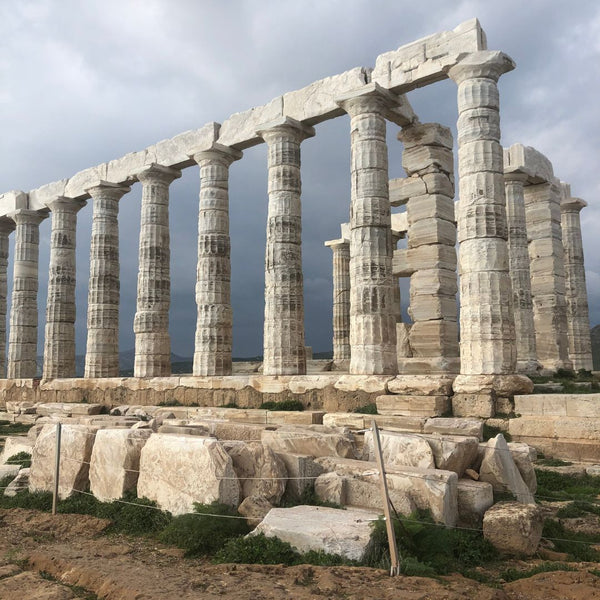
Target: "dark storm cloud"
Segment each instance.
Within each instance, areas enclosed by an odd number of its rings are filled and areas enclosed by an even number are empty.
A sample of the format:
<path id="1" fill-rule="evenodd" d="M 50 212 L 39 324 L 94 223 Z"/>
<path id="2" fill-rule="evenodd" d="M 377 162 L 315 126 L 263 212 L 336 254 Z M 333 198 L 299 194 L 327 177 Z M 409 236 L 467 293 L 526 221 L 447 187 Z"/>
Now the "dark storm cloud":
<path id="1" fill-rule="evenodd" d="M 600 225 L 598 162 L 600 134 L 598 111 L 600 12 L 596 2 L 520 1 L 489 2 L 312 0 L 302 1 L 89 0 L 23 0 L 0 4 L 0 82 L 1 134 L 0 191 L 34 188 L 212 121 L 222 122 L 228 116 L 324 77 L 358 66 L 372 66 L 378 54 L 477 16 L 486 32 L 490 48 L 503 50 L 514 58 L 519 68 L 501 78 L 503 144 L 519 142 L 538 148 L 552 160 L 556 175 L 572 184 L 573 192 L 591 204 L 582 214 L 592 325 L 600 321 L 600 254 L 595 233 Z M 350 195 L 348 121 L 347 117 L 318 125 L 316 137 L 303 143 L 303 242 L 307 343 L 317 351 L 331 348 L 331 252 L 322 242 L 339 236 L 339 223 L 347 220 Z M 267 207 L 265 147 L 247 150 L 243 159 L 232 165 L 230 182 L 235 355 L 250 355 L 262 352 L 265 220 Z M 171 331 L 175 353 L 192 355 L 195 320 L 194 286 L 195 278 L 198 172 L 192 167 L 171 187 L 172 285 Z M 140 199 L 139 183 L 121 201 L 121 265 L 122 277 L 121 350 L 133 348 L 132 324 L 135 307 Z M 456 86 L 450 81 L 413 92 L 409 98 L 422 121 L 437 121 L 454 128 L 456 117 Z M 78 214 L 77 353 L 84 353 L 91 204 Z M 50 222 L 42 224 L 40 267 L 40 322 L 43 326 Z M 390 176 L 402 176 L 400 145 L 395 140 L 397 127 L 389 125 Z"/>

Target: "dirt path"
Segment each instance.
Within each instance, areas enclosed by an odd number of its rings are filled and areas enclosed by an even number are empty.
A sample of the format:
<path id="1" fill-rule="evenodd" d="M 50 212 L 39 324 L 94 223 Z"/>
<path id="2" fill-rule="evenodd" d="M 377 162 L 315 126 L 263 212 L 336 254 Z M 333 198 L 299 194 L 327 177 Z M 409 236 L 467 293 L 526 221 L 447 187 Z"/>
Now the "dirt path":
<path id="1" fill-rule="evenodd" d="M 83 515 L 51 515 L 33 510 L 0 510 L 0 600 L 67 600 L 78 598 L 116 600 L 185 600 L 198 599 L 253 600 L 322 598 L 352 600 L 460 600 L 600 600 L 600 578 L 587 571 L 600 565 L 579 565 L 579 571 L 545 573 L 504 585 L 504 589 L 494 589 L 457 575 L 436 580 L 412 577 L 389 577 L 385 571 L 364 568 L 336 567 L 237 565 L 216 565 L 196 560 L 183 559 L 179 550 L 161 546 L 145 539 L 100 535 L 109 522 Z"/>

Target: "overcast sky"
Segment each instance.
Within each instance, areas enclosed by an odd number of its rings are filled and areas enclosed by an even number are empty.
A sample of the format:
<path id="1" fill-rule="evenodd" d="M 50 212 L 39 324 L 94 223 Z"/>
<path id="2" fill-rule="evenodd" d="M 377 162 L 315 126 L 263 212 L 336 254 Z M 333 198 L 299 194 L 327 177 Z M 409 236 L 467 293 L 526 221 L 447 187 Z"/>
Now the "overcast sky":
<path id="1" fill-rule="evenodd" d="M 29 190 L 212 121 L 222 122 L 231 114 L 268 102 L 271 98 L 357 66 L 374 66 L 377 55 L 426 35 L 448 29 L 477 16 L 487 34 L 489 48 L 504 51 L 515 60 L 518 69 L 500 78 L 502 142 L 505 146 L 518 142 L 537 148 L 553 162 L 556 177 L 571 183 L 573 194 L 590 203 L 582 217 L 591 324 L 600 323 L 600 4 L 595 0 L 504 0 L 500 1 L 368 0 L 0 0 L 0 191 Z M 302 143 L 303 236 L 306 342 L 316 351 L 331 349 L 331 252 L 322 242 L 339 237 L 339 223 L 348 220 L 350 193 L 348 116 L 318 125 L 316 137 Z M 235 357 L 262 353 L 264 254 L 267 199 L 267 177 L 265 145 L 246 150 L 243 159 L 232 165 L 230 186 Z M 194 296 L 199 171 L 193 166 L 171 188 L 172 348 L 179 355 L 192 356 L 196 314 Z M 136 184 L 121 202 L 121 351 L 133 348 L 141 185 Z M 456 129 L 456 84 L 446 81 L 411 93 L 408 97 L 422 122 L 435 121 Z M 92 206 L 79 212 L 77 268 L 77 354 L 85 353 L 87 294 Z M 45 321 L 50 222 L 48 218 L 41 227 L 39 308 L 41 332 Z M 397 126 L 389 123 L 390 177 L 403 176 Z"/>

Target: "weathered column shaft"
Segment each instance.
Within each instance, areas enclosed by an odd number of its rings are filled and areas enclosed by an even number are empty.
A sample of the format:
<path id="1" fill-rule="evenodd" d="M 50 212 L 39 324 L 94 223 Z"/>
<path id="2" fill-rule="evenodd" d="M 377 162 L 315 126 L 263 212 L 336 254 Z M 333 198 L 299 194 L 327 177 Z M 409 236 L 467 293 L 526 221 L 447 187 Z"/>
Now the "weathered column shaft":
<path id="1" fill-rule="evenodd" d="M 517 350 L 517 372 L 525 374 L 535 374 L 539 368 L 537 357 L 531 286 L 530 264 L 528 248 L 524 196 L 524 184 L 528 175 L 516 173 L 505 173 L 506 204 L 508 228 L 509 261 L 513 300 Z"/>
<path id="2" fill-rule="evenodd" d="M 345 98 L 338 103 L 351 117 L 351 182 L 350 263 L 351 297 L 350 334 L 351 355 L 350 372 L 354 374 L 394 374 L 397 370 L 396 341 L 396 312 L 394 306 L 394 292 L 395 278 L 392 273 L 392 253 L 391 224 L 388 181 L 388 159 L 384 111 L 393 101 L 392 95 L 376 87 L 370 92 Z"/>
<path id="3" fill-rule="evenodd" d="M 500 138 L 499 96 L 497 82 L 500 76 L 514 67 L 514 63 L 501 52 L 484 51 L 471 54 L 449 70 L 449 75 L 458 85 L 458 132 L 459 198 L 457 213 L 459 252 L 461 341 L 460 345 L 461 375 L 514 374 L 516 365 L 515 331 L 508 260 L 507 228 L 503 171 L 503 152 L 499 142 Z"/>
<path id="4" fill-rule="evenodd" d="M 349 242 L 342 240 L 334 240 L 325 244 L 331 247 L 333 254 L 333 362 L 337 363 L 350 360 L 351 356 L 350 343 L 350 273 L 349 269 L 350 259 L 350 253 Z"/>
<path id="5" fill-rule="evenodd" d="M 198 254 L 196 292 L 197 318 L 193 372 L 194 376 L 230 375 L 232 368 L 232 316 L 230 282 L 231 273 L 230 254 L 228 178 L 230 164 L 242 156 L 241 152 L 222 146 L 216 146 L 212 149 L 195 154 L 194 159 L 200 166 L 200 195 L 198 225 Z"/>
<path id="6" fill-rule="evenodd" d="M 314 134 L 314 130 L 287 117 L 278 122 L 264 126 L 259 133 L 268 145 L 268 192 L 269 196 L 265 269 L 264 361 L 262 371 L 266 375 L 306 374 L 302 259 L 301 254 L 301 178 L 300 144 L 302 140 Z"/>
<path id="7" fill-rule="evenodd" d="M 130 187 L 124 187 L 106 182 L 101 183 L 87 190 L 93 199 L 93 215 L 90 254 L 90 277 L 89 282 L 87 324 L 88 332 L 85 365 L 85 377 L 93 378 L 106 377 L 119 377 L 119 303 L 120 287 L 119 264 L 119 226 L 118 221 L 119 201 L 124 194 L 130 191 Z"/>
<path id="8" fill-rule="evenodd" d="M 545 369 L 554 370 L 572 368 L 568 347 L 564 252 L 561 225 L 560 192 L 558 187 L 554 182 L 525 186 L 525 209 L 529 252 L 537 354 L 539 361 Z"/>
<path id="9" fill-rule="evenodd" d="M 137 308 L 134 320 L 135 348 L 134 377 L 154 377 L 169 376 L 171 372 L 171 348 L 168 328 L 169 322 L 170 294 L 170 244 L 169 221 L 169 184 L 181 175 L 180 171 L 154 164 L 137 174 L 137 178 L 142 184 L 142 202 L 139 247 L 139 266 L 137 290 Z"/>
<path id="10" fill-rule="evenodd" d="M 591 371 L 593 367 L 589 318 L 589 311 L 585 276 L 583 248 L 580 221 L 580 212 L 587 204 L 578 198 L 573 198 L 569 195 L 561 200 L 561 220 L 563 240 L 566 283 L 567 328 L 569 347 L 569 357 L 576 371 L 583 369 Z"/>
<path id="11" fill-rule="evenodd" d="M 15 228 L 14 222 L 6 217 L 0 219 L 0 378 L 6 377 L 6 322 L 7 300 L 7 271 L 9 251 L 9 235 Z"/>
<path id="12" fill-rule="evenodd" d="M 47 204 L 52 213 L 51 220 L 52 224 L 45 335 L 43 375 L 45 379 L 75 377 L 75 323 L 76 315 L 75 298 L 76 276 L 76 237 L 77 213 L 87 202 L 70 198 L 60 197 Z"/>
<path id="13" fill-rule="evenodd" d="M 37 375 L 38 291 L 39 229 L 39 224 L 48 216 L 48 212 L 42 212 L 20 209 L 10 215 L 16 225 L 13 270 L 13 279 L 8 352 L 8 378 L 33 378 Z"/>

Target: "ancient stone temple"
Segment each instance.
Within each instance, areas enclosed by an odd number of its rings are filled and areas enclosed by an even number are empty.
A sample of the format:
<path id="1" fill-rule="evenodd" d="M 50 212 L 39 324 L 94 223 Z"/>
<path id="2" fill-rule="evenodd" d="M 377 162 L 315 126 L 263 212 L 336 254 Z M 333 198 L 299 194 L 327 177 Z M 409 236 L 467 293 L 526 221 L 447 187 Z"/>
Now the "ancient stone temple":
<path id="1" fill-rule="evenodd" d="M 451 408 L 456 415 L 492 416 L 498 401 L 531 389 L 530 374 L 559 369 L 591 369 L 591 348 L 579 212 L 586 202 L 571 196 L 570 186 L 556 179 L 550 161 L 534 149 L 519 144 L 502 148 L 498 80 L 516 66 L 506 54 L 487 48 L 486 36 L 476 18 L 448 31 L 433 35 L 378 56 L 373 68 L 358 67 L 282 95 L 267 103 L 91 168 L 33 190 L 6 192 L 0 196 L 0 314 L 6 316 L 7 293 L 12 294 L 7 354 L 5 318 L 0 318 L 0 367 L 9 379 L 1 383 L 5 392 L 55 400 L 59 390 L 90 399 L 120 394 L 132 403 L 164 400 L 165 389 L 183 403 L 223 403 L 235 396 L 250 404 L 263 394 L 295 395 L 331 407 L 350 398 L 380 396 L 382 404 L 406 407 L 407 414 L 441 415 Z M 329 371 L 307 376 L 302 258 L 301 142 L 317 134 L 320 122 L 349 115 L 350 177 L 349 219 L 338 238 L 325 242 L 333 252 L 333 361 Z M 268 146 L 268 217 L 266 225 L 264 319 L 264 361 L 261 375 L 232 376 L 232 329 L 228 170 L 247 148 L 263 143 Z M 170 278 L 169 187 L 188 168 L 199 170 L 198 243 L 196 289 L 197 316 L 193 376 L 171 378 L 169 326 Z M 131 326 L 135 334 L 135 377 L 119 380 L 119 206 L 133 187 L 140 185 L 142 196 L 136 314 Z M 77 215 L 89 203 L 93 212 L 90 264 L 85 378 L 75 382 L 75 308 Z M 458 116 L 456 141 L 447 124 L 421 123 L 410 104 L 410 91 L 449 78 L 456 84 Z M 39 224 L 46 218 L 51 220 L 50 267 L 44 338 L 43 381 L 33 385 L 36 369 Z M 405 178 L 389 180 L 386 124 L 398 125 Z M 409 323 L 401 321 L 399 278 L 410 278 Z M 8 256 L 8 238 L 15 235 L 15 256 Z M 13 285 L 6 283 L 8 261 L 13 262 Z"/>

